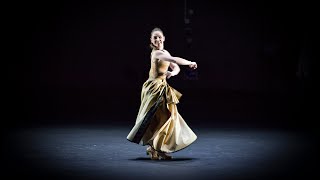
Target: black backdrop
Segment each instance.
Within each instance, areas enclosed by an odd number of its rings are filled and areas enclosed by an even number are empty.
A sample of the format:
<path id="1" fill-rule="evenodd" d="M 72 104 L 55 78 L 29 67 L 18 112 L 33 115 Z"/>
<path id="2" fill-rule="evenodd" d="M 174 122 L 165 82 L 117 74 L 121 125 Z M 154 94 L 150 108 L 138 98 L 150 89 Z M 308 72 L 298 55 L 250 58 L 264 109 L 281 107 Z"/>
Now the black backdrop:
<path id="1" fill-rule="evenodd" d="M 305 1 L 293 3 L 277 3 L 269 1 L 173 1 L 163 1 L 80 1 L 36 1 L 13 4 L 9 15 L 10 47 L 14 47 L 11 56 L 16 58 L 10 61 L 7 68 L 8 80 L 5 111 L 9 114 L 5 120 L 15 126 L 42 124 L 61 124 L 94 123 L 117 124 L 132 126 L 139 108 L 141 86 L 148 76 L 150 52 L 149 43 L 150 31 L 155 27 L 163 28 L 166 38 L 165 47 L 173 55 L 196 61 L 199 67 L 194 76 L 187 75 L 191 72 L 183 66 L 179 75 L 168 80 L 170 85 L 181 92 L 183 96 L 178 107 L 181 114 L 192 126 L 208 125 L 217 126 L 222 125 L 276 127 L 290 127 L 313 126 L 311 115 L 315 106 L 309 104 L 315 94 L 313 90 L 314 57 L 315 13 L 313 4 L 309 4 Z"/>

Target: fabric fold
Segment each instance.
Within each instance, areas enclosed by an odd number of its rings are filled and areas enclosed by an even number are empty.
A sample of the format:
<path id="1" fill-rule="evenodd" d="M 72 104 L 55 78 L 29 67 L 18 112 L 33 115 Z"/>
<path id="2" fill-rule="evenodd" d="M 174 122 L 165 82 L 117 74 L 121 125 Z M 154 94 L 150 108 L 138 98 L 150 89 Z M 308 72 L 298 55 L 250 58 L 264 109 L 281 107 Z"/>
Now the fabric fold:
<path id="1" fill-rule="evenodd" d="M 134 127 L 132 129 L 127 137 L 128 140 L 135 143 L 145 145 L 152 145 L 156 150 L 169 153 L 178 151 L 188 146 L 195 141 L 197 137 L 184 120 L 179 113 L 177 109 L 177 105 L 182 95 L 180 92 L 168 85 L 165 79 L 159 78 L 152 79 L 149 79 L 143 84 L 141 94 L 141 103 Z"/>

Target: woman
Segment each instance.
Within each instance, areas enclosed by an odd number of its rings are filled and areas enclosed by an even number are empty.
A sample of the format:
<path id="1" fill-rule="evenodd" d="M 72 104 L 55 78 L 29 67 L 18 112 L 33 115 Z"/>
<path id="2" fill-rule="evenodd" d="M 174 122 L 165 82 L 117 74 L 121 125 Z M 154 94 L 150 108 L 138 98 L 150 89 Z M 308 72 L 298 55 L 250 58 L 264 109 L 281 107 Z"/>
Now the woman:
<path id="1" fill-rule="evenodd" d="M 166 153 L 172 153 L 180 150 L 186 147 L 195 141 L 197 137 L 177 111 L 177 105 L 182 94 L 168 85 L 166 79 L 174 76 L 178 74 L 180 70 L 179 65 L 188 65 L 190 68 L 197 69 L 197 63 L 186 60 L 182 58 L 171 56 L 169 52 L 164 49 L 165 36 L 160 28 L 154 28 L 151 33 L 151 43 L 150 45 L 152 49 L 151 56 L 151 66 L 148 80 L 143 85 L 141 95 L 141 103 L 135 124 L 127 137 L 128 140 L 135 143 L 149 146 L 147 149 L 147 155 L 150 155 L 151 159 L 154 160 L 162 159 L 167 160 L 173 158 Z M 171 71 L 167 71 L 170 66 Z"/>

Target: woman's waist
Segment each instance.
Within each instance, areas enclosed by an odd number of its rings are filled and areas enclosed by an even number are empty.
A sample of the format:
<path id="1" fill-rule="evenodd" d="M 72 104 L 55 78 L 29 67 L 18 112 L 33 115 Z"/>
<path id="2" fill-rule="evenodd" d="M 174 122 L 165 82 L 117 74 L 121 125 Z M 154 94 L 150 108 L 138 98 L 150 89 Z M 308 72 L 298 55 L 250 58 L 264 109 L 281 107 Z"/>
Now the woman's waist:
<path id="1" fill-rule="evenodd" d="M 166 79 L 166 75 L 165 72 L 161 73 L 163 72 L 160 72 L 156 73 L 149 73 L 149 79 L 162 79 L 160 80 Z"/>
<path id="2" fill-rule="evenodd" d="M 166 79 L 166 75 L 162 75 L 160 76 L 149 76 L 148 80 L 156 80 L 165 81 Z"/>

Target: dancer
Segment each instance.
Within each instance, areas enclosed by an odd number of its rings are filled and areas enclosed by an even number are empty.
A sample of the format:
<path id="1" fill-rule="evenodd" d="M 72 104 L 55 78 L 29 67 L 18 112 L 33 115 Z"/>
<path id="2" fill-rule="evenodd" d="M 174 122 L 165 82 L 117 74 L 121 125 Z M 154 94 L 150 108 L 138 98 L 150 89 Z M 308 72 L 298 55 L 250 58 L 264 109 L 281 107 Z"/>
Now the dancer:
<path id="1" fill-rule="evenodd" d="M 127 137 L 128 140 L 137 144 L 148 145 L 146 152 L 152 160 L 160 160 L 158 159 L 169 160 L 173 158 L 167 153 L 172 153 L 180 150 L 192 144 L 197 138 L 194 132 L 190 128 L 179 113 L 177 109 L 177 105 L 182 94 L 173 88 L 167 83 L 166 79 L 170 78 L 178 74 L 180 71 L 179 65 L 187 65 L 193 69 L 197 69 L 197 63 L 178 57 L 171 56 L 169 52 L 164 49 L 165 36 L 160 28 L 154 28 L 151 32 L 151 42 L 150 47 L 152 47 L 149 76 L 148 80 L 143 84 L 141 94 L 141 103 L 134 127 L 133 127 Z M 171 71 L 168 70 L 170 66 Z"/>

